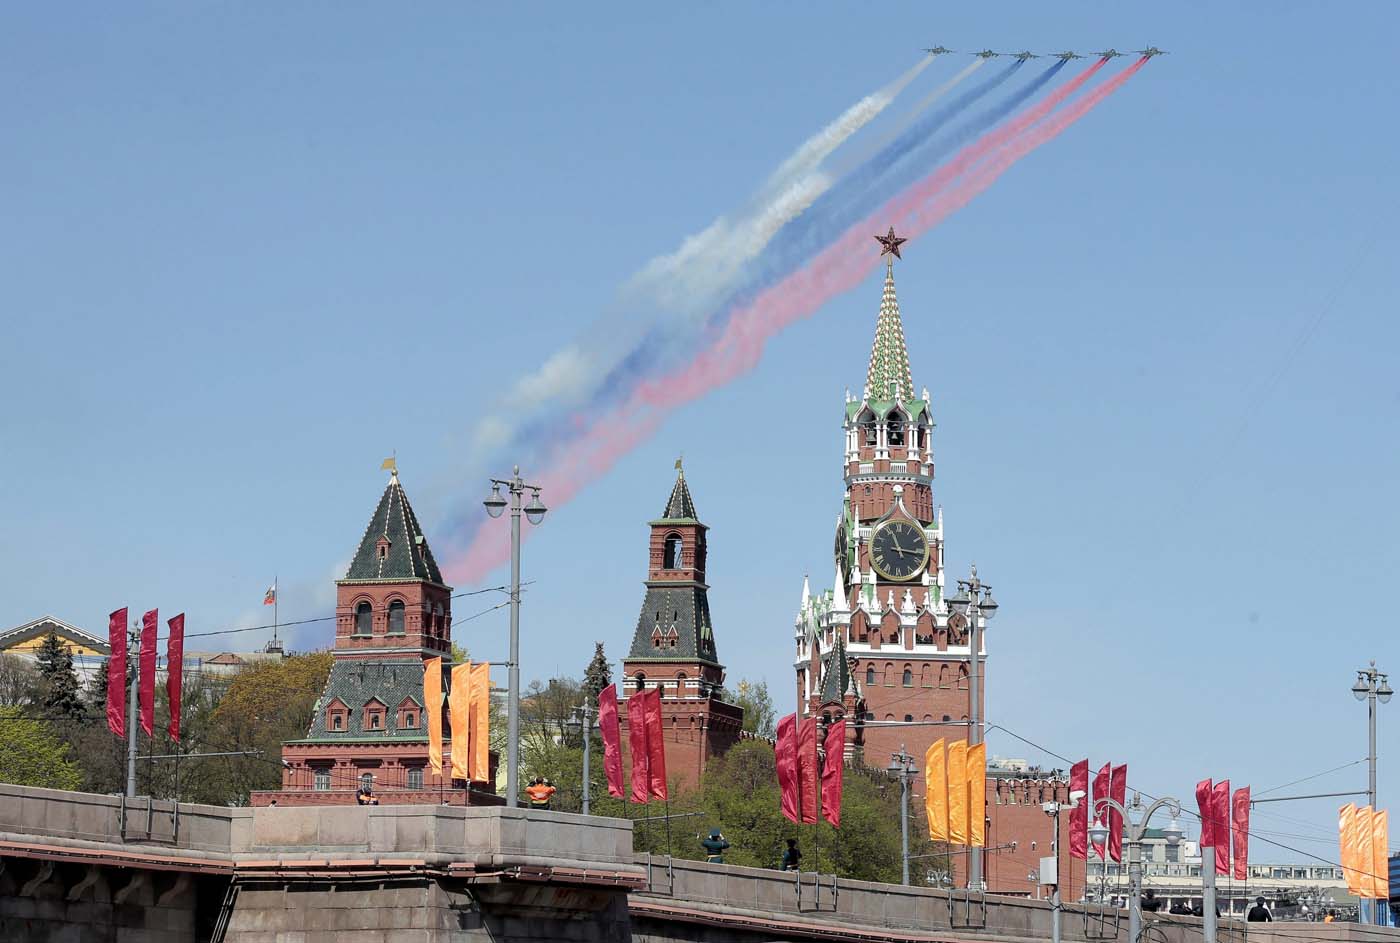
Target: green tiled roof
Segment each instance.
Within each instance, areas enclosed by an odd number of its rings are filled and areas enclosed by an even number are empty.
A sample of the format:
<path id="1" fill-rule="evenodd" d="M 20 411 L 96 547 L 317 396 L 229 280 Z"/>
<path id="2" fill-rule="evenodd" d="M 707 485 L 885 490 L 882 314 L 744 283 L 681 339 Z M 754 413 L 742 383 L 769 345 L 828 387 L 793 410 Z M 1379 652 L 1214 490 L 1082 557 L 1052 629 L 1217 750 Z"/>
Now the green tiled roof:
<path id="1" fill-rule="evenodd" d="M 354 741 L 409 741 L 425 739 L 423 711 L 423 660 L 415 658 L 372 662 L 343 660 L 334 663 L 324 691 L 316 707 L 307 739 L 327 742 Z M 373 698 L 385 705 L 385 729 L 367 731 L 363 726 L 365 705 Z M 328 728 L 327 708 L 336 698 L 350 709 L 345 729 L 339 731 Z M 397 707 L 409 698 L 418 707 L 415 727 L 400 730 L 397 726 Z"/>
<path id="2" fill-rule="evenodd" d="M 442 585 L 442 577 L 422 530 L 395 473 L 383 494 L 345 576 L 346 581 L 422 580 Z M 381 539 L 388 541 L 387 553 L 381 558 L 378 548 Z"/>
<path id="3" fill-rule="evenodd" d="M 661 517 L 650 523 L 698 523 L 697 512 L 682 471 L 678 469 L 677 478 L 667 502 Z"/>
<path id="4" fill-rule="evenodd" d="M 865 399 L 897 399 L 907 403 L 914 400 L 914 390 L 893 278 L 891 265 L 887 270 L 865 389 Z"/>

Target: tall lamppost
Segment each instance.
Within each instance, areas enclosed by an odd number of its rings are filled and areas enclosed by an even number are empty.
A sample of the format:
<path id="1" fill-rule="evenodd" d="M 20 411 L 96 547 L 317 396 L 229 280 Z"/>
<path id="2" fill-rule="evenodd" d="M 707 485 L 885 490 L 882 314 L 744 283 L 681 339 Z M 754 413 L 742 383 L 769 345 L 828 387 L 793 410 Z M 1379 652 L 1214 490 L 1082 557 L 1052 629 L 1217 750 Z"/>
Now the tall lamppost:
<path id="1" fill-rule="evenodd" d="M 1111 807 L 1121 814 L 1127 827 L 1127 839 L 1129 874 L 1129 943 L 1140 943 L 1141 929 L 1142 858 L 1141 846 L 1150 818 L 1160 808 L 1169 807 L 1174 818 L 1163 834 L 1170 846 L 1178 845 L 1182 837 L 1182 830 L 1179 824 L 1180 807 L 1178 799 L 1167 797 L 1159 799 L 1146 808 L 1138 822 L 1133 822 L 1130 811 L 1115 800 L 1107 797 L 1095 800 L 1093 808 L 1096 815 L 1107 817 Z M 1110 831 L 1097 817 L 1088 835 L 1092 843 L 1105 847 Z M 1212 905 L 1204 918 L 1206 925 L 1214 929 L 1214 910 Z M 1131 811 L 1142 812 L 1140 796 L 1134 793 Z"/>
<path id="2" fill-rule="evenodd" d="M 581 733 L 583 740 L 583 769 L 581 810 L 583 815 L 590 815 L 591 772 L 590 751 L 594 708 L 592 702 L 588 700 L 581 706 L 573 709 L 573 716 L 567 724 L 572 733 Z"/>
<path id="3" fill-rule="evenodd" d="M 1357 679 L 1351 690 L 1357 700 L 1366 700 L 1368 704 L 1368 730 L 1369 734 L 1368 749 L 1369 776 L 1368 787 L 1368 803 L 1374 810 L 1377 800 L 1377 764 L 1376 731 L 1377 702 L 1384 703 L 1389 701 L 1393 693 L 1386 674 L 1378 671 L 1375 661 L 1371 661 L 1369 667 L 1357 670 Z M 1370 923 L 1378 923 L 1378 908 L 1372 907 Z M 1359 905 L 1358 913 L 1362 913 Z"/>
<path id="4" fill-rule="evenodd" d="M 900 750 L 892 754 L 892 758 L 887 770 L 899 779 L 901 787 L 901 832 L 902 864 L 902 884 L 908 886 L 910 882 L 909 865 L 908 796 L 910 780 L 919 772 L 914 764 L 914 757 L 906 752 L 905 746 L 901 744 Z"/>
<path id="5" fill-rule="evenodd" d="M 522 495 L 527 488 L 532 491 L 531 502 L 522 509 L 531 524 L 539 524 L 547 510 L 539 498 L 539 486 L 525 483 L 520 477 L 519 467 L 515 465 L 512 479 L 491 479 L 492 491 L 483 504 L 491 518 L 499 518 L 508 504 L 500 492 L 503 485 L 511 495 L 511 574 L 510 597 L 510 645 L 508 681 L 508 745 L 506 803 L 508 807 L 518 807 L 519 721 L 520 676 L 519 671 L 519 621 L 521 586 L 520 562 Z"/>
<path id="6" fill-rule="evenodd" d="M 1051 895 L 1052 943 L 1061 943 L 1061 903 L 1060 884 L 1058 876 L 1059 858 L 1058 838 L 1060 831 L 1060 814 L 1063 809 L 1074 810 L 1085 797 L 1084 790 L 1073 790 L 1068 793 L 1068 802 L 1062 803 L 1056 800 L 1044 802 L 1042 806 L 1043 811 L 1052 819 L 1052 855 L 1049 860 L 1051 866 L 1046 874 L 1046 859 L 1042 858 L 1042 866 L 1039 880 L 1041 884 L 1049 883 L 1052 887 Z"/>
<path id="7" fill-rule="evenodd" d="M 970 747 L 981 743 L 983 738 L 981 710 L 980 656 L 982 623 L 993 618 L 999 606 L 991 595 L 991 586 L 980 581 L 974 564 L 968 580 L 958 580 L 958 593 L 948 601 L 953 610 L 968 619 L 971 660 L 969 682 L 968 742 Z M 983 848 L 969 848 L 968 888 L 980 890 L 983 886 Z"/>
<path id="8" fill-rule="evenodd" d="M 1388 703 L 1394 693 L 1388 683 L 1388 675 L 1377 670 L 1375 662 L 1371 661 L 1368 668 L 1359 669 L 1357 673 L 1358 677 L 1351 689 L 1356 699 L 1368 701 L 1368 713 L 1369 747 L 1368 752 L 1369 768 L 1368 801 L 1372 808 L 1376 807 L 1377 793 L 1377 772 L 1376 727 L 1377 702 Z"/>

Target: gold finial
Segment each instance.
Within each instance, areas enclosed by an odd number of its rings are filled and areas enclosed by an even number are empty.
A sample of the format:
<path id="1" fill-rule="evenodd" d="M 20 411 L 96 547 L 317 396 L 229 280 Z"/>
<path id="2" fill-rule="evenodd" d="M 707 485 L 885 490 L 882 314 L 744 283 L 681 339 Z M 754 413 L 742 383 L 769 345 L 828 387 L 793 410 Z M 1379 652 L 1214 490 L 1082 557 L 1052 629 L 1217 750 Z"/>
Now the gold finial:
<path id="1" fill-rule="evenodd" d="M 675 470 L 683 476 L 683 454 L 677 458 L 674 464 Z"/>

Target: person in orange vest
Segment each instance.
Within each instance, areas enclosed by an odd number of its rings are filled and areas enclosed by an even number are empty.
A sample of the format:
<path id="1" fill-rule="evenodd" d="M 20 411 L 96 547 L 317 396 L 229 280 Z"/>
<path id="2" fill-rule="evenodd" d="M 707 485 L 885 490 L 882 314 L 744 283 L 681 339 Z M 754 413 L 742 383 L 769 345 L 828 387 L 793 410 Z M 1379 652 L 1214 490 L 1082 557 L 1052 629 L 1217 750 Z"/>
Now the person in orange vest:
<path id="1" fill-rule="evenodd" d="M 530 808 L 535 809 L 549 809 L 551 799 L 557 790 L 547 780 L 537 777 L 525 790 L 530 802 Z"/>

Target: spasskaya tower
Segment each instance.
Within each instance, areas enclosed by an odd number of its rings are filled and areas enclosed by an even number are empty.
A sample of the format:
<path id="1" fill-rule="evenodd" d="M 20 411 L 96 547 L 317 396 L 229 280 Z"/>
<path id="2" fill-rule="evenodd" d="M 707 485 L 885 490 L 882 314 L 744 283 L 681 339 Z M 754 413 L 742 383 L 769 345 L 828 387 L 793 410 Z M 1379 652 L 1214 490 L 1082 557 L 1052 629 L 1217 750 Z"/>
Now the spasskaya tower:
<path id="1" fill-rule="evenodd" d="M 925 749 L 940 737 L 954 739 L 967 737 L 971 653 L 966 618 L 953 613 L 945 600 L 943 514 L 933 501 L 932 409 L 926 387 L 916 397 L 892 269 L 903 241 L 891 231 L 877 238 L 888 261 L 864 390 L 859 398 L 847 393 L 844 408 L 843 478 L 844 496 L 835 523 L 833 586 L 815 594 L 805 579 L 795 630 L 797 695 L 803 714 L 859 720 L 848 726 L 848 751 L 863 749 L 870 765 L 882 767 L 903 744 L 922 766 Z"/>

